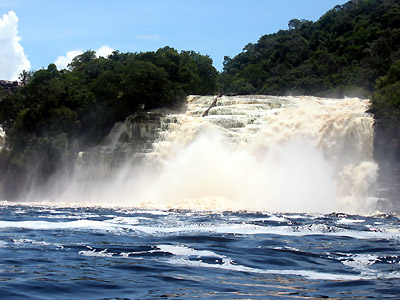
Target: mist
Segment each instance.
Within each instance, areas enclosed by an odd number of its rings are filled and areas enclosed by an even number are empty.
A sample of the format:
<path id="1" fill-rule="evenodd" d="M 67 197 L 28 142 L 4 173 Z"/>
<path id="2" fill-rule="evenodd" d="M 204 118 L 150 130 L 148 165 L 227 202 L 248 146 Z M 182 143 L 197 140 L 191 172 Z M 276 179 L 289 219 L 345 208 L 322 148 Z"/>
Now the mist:
<path id="1" fill-rule="evenodd" d="M 308 212 L 331 212 L 335 209 L 334 201 L 335 197 L 331 168 L 318 151 L 298 142 L 256 156 L 246 150 L 234 150 L 219 131 L 207 130 L 196 137 L 192 143 L 179 149 L 168 159 L 163 161 L 157 166 L 133 166 L 128 164 L 111 178 L 83 183 L 79 180 L 75 180 L 58 200 L 64 203 L 86 203 L 90 205 L 106 205 L 166 209 L 229 210 Z"/>
<path id="2" fill-rule="evenodd" d="M 139 161 L 130 156 L 114 170 L 105 175 L 113 153 L 101 154 L 102 162 L 92 166 L 76 166 L 72 175 L 61 171 L 47 187 L 39 191 L 35 189 L 27 199 L 60 205 L 118 206 L 155 209 L 230 210 L 321 213 L 341 212 L 352 213 L 374 213 L 377 198 L 373 197 L 378 168 L 372 157 L 373 127 L 372 117 L 364 112 L 368 101 L 352 98 L 338 100 L 307 97 L 286 97 L 248 96 L 244 97 L 222 97 L 217 106 L 211 110 L 209 117 L 201 118 L 201 114 L 213 97 L 188 97 L 188 109 L 186 113 L 169 114 L 163 119 L 164 125 L 153 145 L 153 149 Z M 115 149 L 122 146 L 115 142 L 127 127 L 121 126 L 108 137 Z"/>

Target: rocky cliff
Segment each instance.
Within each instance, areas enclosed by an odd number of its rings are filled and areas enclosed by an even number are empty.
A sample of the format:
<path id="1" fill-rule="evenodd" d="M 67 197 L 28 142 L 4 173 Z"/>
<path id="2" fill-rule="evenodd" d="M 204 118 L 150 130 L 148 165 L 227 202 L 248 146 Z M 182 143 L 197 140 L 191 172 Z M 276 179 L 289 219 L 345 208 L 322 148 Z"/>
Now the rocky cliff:
<path id="1" fill-rule="evenodd" d="M 16 81 L 0 80 L 0 88 L 7 92 L 8 93 L 12 93 L 14 90 L 23 86 L 23 83 Z"/>
<path id="2" fill-rule="evenodd" d="M 379 173 L 377 185 L 378 185 L 377 197 L 382 199 L 378 204 L 378 208 L 382 211 L 391 211 L 400 213 L 400 140 L 395 136 L 389 133 L 380 120 L 375 120 L 374 131 L 374 158 L 379 166 Z"/>
<path id="3" fill-rule="evenodd" d="M 143 111 L 135 115 L 128 116 L 125 121 L 116 123 L 108 136 L 104 140 L 102 144 L 80 153 L 78 155 L 76 163 L 76 171 L 86 178 L 101 178 L 109 175 L 126 163 L 133 164 L 143 161 L 146 154 L 152 151 L 153 142 L 158 138 L 160 130 L 163 124 L 162 120 L 166 114 L 162 111 L 152 110 L 154 111 Z"/>

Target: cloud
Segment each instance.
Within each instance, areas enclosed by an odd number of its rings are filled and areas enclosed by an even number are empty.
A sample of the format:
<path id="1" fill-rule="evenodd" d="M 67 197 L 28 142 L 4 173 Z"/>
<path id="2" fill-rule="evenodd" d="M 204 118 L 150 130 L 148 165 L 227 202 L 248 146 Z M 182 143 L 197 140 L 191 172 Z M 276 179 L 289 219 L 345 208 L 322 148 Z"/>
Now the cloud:
<path id="1" fill-rule="evenodd" d="M 24 70 L 29 70 L 31 67 L 30 63 L 25 54 L 23 47 L 19 43 L 20 39 L 21 39 L 18 35 L 17 24 L 18 26 L 18 18 L 13 10 L 8 12 L 8 13 L 3 15 L 0 19 L 0 79 L 11 80 L 17 80 L 19 74 Z"/>
<path id="2" fill-rule="evenodd" d="M 73 51 L 68 51 L 65 56 L 58 56 L 54 63 L 56 64 L 57 68 L 57 69 L 61 70 L 62 69 L 66 69 L 73 59 L 75 57 L 84 53 L 82 50 L 71 50 Z M 96 56 L 99 57 L 106 57 L 111 54 L 112 54 L 112 52 L 116 50 L 106 45 L 102 46 L 96 50 Z"/>
<path id="3" fill-rule="evenodd" d="M 142 34 L 144 35 L 136 35 L 136 38 L 142 40 L 144 40 L 155 41 L 160 39 L 160 35 L 156 34 L 157 35 Z"/>
<path id="4" fill-rule="evenodd" d="M 73 50 L 68 52 L 67 52 L 66 56 L 58 56 L 54 63 L 55 63 L 57 67 L 59 70 L 64 69 L 66 69 L 69 63 L 71 63 L 72 59 L 77 56 L 83 54 L 83 51 L 79 50 Z"/>
<path id="5" fill-rule="evenodd" d="M 101 46 L 97 51 L 96 49 L 96 53 L 97 57 L 106 57 L 110 55 L 114 51 L 115 51 L 114 49 L 109 47 L 110 46 L 105 45 L 103 46 Z"/>

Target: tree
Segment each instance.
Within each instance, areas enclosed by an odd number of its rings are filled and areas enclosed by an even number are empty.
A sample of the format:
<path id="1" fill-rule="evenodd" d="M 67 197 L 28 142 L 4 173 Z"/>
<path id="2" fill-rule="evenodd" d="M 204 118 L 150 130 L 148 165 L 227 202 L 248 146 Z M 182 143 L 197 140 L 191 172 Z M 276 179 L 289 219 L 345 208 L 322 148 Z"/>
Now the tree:
<path id="1" fill-rule="evenodd" d="M 400 19 L 399 15 L 400 7 L 399 1 L 385 0 L 360 0 L 357 4 L 351 1 L 343 5 L 337 6 L 327 12 L 316 22 L 297 19 L 290 20 L 288 24 L 289 30 L 280 30 L 279 32 L 262 36 L 256 44 L 247 44 L 241 53 L 232 58 L 225 57 L 223 72 L 220 80 L 221 88 L 236 93 L 241 89 L 236 82 L 244 82 L 253 86 L 255 93 L 296 94 L 308 94 L 318 96 L 338 96 L 349 95 L 363 97 L 370 96 L 378 77 L 385 75 L 395 60 L 400 58 Z"/>
<path id="2" fill-rule="evenodd" d="M 73 58 L 71 63 L 69 65 L 70 69 L 79 71 L 79 69 L 84 67 L 87 64 L 92 61 L 96 59 L 96 52 L 92 50 L 87 50 L 89 51 L 86 51 L 82 54 L 78 55 Z"/>
<path id="3" fill-rule="evenodd" d="M 0 124 L 6 133 L 6 146 L 0 154 L 1 171 L 4 177 L 2 190 L 7 192 L 10 197 L 18 196 L 15 191 L 21 191 L 25 185 L 46 183 L 61 165 L 69 167 L 76 158 L 78 152 L 97 144 L 109 133 L 113 125 L 144 107 L 148 109 L 179 106 L 188 94 L 214 93 L 216 89 L 216 81 L 218 73 L 213 66 L 211 58 L 191 51 L 179 52 L 173 48 L 165 47 L 155 52 L 135 53 L 121 53 L 115 50 L 108 58 L 96 57 L 95 52 L 90 50 L 74 58 L 67 70 L 58 70 L 54 64 L 32 73 L 23 72 L 20 77 L 27 81 L 25 85 L 11 94 L 6 93 L 0 97 Z M 34 178 L 36 182 L 31 182 L 29 178 Z"/>
<path id="4" fill-rule="evenodd" d="M 29 71 L 23 70 L 18 77 L 19 81 L 24 85 L 26 85 L 30 80 L 33 74 L 33 72 L 31 71 L 27 72 Z"/>
<path id="5" fill-rule="evenodd" d="M 381 121 L 386 129 L 392 135 L 399 139 L 400 135 L 400 60 L 397 60 L 391 67 L 386 75 L 378 79 L 376 89 L 373 95 L 370 109 L 374 114 L 376 119 Z"/>
<path id="6" fill-rule="evenodd" d="M 292 19 L 288 22 L 288 26 L 289 30 L 296 29 L 300 28 L 301 25 L 307 22 L 308 21 L 304 19 L 298 20 L 300 19 Z"/>

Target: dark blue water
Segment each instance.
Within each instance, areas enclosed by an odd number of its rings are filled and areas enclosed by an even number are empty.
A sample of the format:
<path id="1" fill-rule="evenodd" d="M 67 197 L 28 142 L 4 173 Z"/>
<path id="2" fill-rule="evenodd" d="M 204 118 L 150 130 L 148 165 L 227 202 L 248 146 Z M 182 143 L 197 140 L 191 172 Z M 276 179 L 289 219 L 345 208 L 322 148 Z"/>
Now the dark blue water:
<path id="1" fill-rule="evenodd" d="M 153 211 L 126 209 L 85 208 L 14 205 L 3 203 L 0 207 L 0 299 L 245 299 L 400 299 L 400 224 L 399 217 L 384 215 L 366 217 L 362 216 L 337 214 L 323 215 L 252 213 L 173 211 Z"/>

